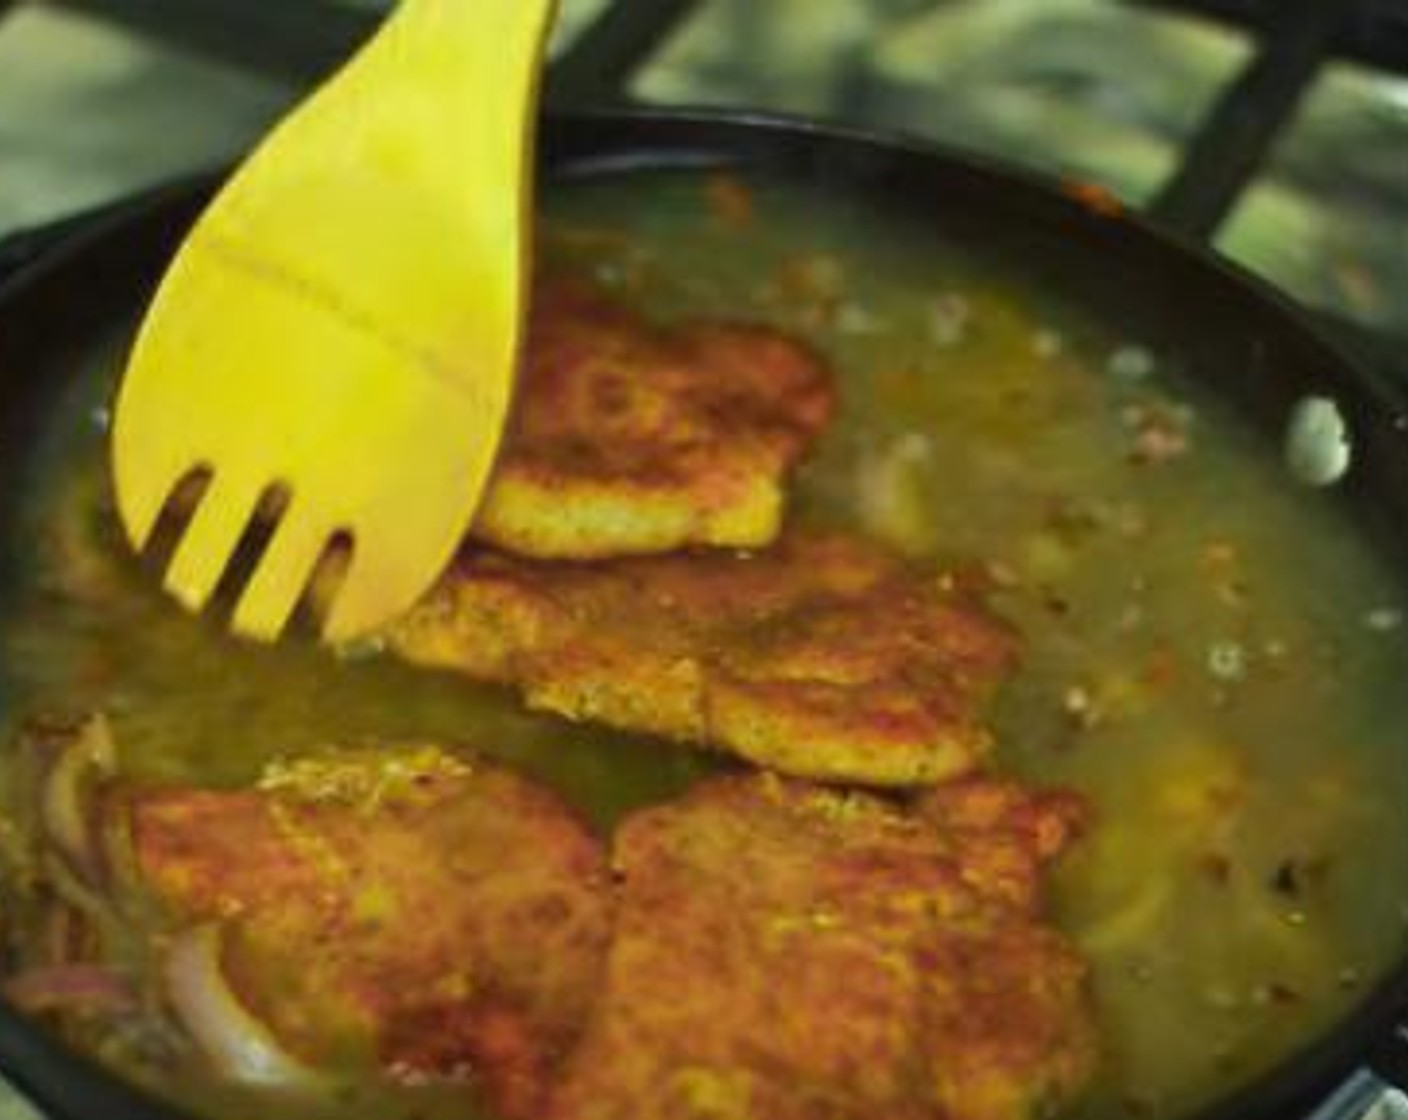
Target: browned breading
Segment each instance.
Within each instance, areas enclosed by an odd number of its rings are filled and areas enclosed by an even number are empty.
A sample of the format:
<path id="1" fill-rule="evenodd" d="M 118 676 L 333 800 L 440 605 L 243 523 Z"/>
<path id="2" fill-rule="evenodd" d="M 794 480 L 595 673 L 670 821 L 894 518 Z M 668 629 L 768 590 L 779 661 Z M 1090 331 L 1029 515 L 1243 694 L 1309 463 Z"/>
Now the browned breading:
<path id="1" fill-rule="evenodd" d="M 557 1062 L 578 1032 L 596 988 L 609 927 L 608 885 L 601 846 L 554 795 L 495 765 L 464 762 L 428 748 L 300 762 L 271 772 L 259 790 L 213 791 L 184 788 L 128 788 L 124 792 L 140 879 L 182 923 L 222 921 L 228 932 L 225 962 L 234 989 L 292 1052 L 316 1064 L 361 1055 L 400 1073 L 471 1074 L 504 1117 L 533 1116 Z"/>
<path id="2" fill-rule="evenodd" d="M 986 896 L 1000 896 L 1022 911 L 1036 913 L 1042 900 L 1042 868 L 1055 860 L 1085 828 L 1090 812 L 1083 798 L 1068 791 L 1033 791 L 1016 783 L 981 776 L 945 783 L 920 792 L 913 805 L 914 811 L 940 828 L 961 848 L 965 878 L 976 884 Z"/>
<path id="3" fill-rule="evenodd" d="M 590 558 L 664 552 L 692 544 L 756 548 L 772 542 L 781 523 L 784 475 L 829 421 L 835 402 L 830 376 L 818 359 L 798 343 L 769 329 L 720 323 L 689 323 L 668 330 L 652 327 L 629 310 L 579 281 L 539 284 L 515 409 L 493 482 L 473 527 L 476 537 L 518 554 L 543 558 Z"/>
<path id="4" fill-rule="evenodd" d="M 768 553 L 675 555 L 584 564 L 541 563 L 468 551 L 425 601 L 386 633 L 388 646 L 406 660 L 520 688 L 530 706 L 626 729 L 711 745 L 793 775 L 885 785 L 925 784 L 967 771 L 983 757 L 990 742 L 978 711 L 990 691 L 1014 666 L 1018 644 L 1010 630 L 955 592 L 939 573 L 910 567 L 866 542 L 848 536 L 791 534 Z"/>
<path id="5" fill-rule="evenodd" d="M 1084 966 L 1067 941 L 1040 918 L 1039 876 L 1080 820 L 1079 805 L 1067 795 L 1035 795 L 982 779 L 959 782 L 907 811 L 873 795 L 837 792 L 756 773 L 706 782 L 675 803 L 640 811 L 619 829 L 613 857 L 621 894 L 603 995 L 547 1111 L 550 1120 L 718 1120 L 742 1116 L 752 1120 L 1027 1120 L 1072 1097 L 1092 1074 L 1097 1045 Z"/>

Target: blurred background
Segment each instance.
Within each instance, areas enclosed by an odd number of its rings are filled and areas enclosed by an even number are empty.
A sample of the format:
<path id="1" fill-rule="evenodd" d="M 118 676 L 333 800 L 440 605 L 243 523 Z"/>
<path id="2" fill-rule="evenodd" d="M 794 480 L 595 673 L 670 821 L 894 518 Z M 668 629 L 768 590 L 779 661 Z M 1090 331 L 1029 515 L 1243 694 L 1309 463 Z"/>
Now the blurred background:
<path id="1" fill-rule="evenodd" d="M 1272 89 L 1276 127 L 1264 130 L 1265 156 L 1215 232 L 1218 247 L 1308 303 L 1367 325 L 1408 334 L 1408 3 L 1286 0 L 1167 3 L 1064 0 L 645 0 L 635 7 L 670 12 L 657 43 L 622 82 L 630 97 L 648 103 L 758 106 L 904 130 L 1041 169 L 1094 179 L 1136 205 L 1156 202 L 1177 179 L 1211 114 L 1235 137 L 1239 108 L 1222 104 L 1239 84 L 1276 81 L 1253 71 L 1281 33 L 1282 67 L 1298 67 L 1296 90 Z M 367 33 L 385 5 L 364 0 L 0 0 L 0 234 L 60 217 L 167 177 L 225 160 L 250 143 L 284 107 Z M 612 0 L 565 0 L 554 50 L 570 47 Z"/>

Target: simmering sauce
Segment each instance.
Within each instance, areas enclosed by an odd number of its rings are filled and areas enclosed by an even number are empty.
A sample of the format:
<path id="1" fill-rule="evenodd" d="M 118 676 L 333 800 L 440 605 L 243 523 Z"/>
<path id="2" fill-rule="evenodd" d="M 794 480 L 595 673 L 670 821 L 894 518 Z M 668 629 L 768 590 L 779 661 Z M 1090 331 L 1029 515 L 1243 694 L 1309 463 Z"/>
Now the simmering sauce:
<path id="1" fill-rule="evenodd" d="M 795 480 L 794 518 L 861 529 L 912 555 L 982 569 L 995 607 L 1026 635 L 1026 664 L 997 702 L 998 767 L 1035 782 L 1072 785 L 1093 801 L 1097 823 L 1053 883 L 1054 913 L 1091 959 L 1108 1057 L 1081 1118 L 1174 1117 L 1245 1081 L 1333 1025 L 1404 950 L 1408 855 L 1401 822 L 1408 781 L 1399 746 L 1408 722 L 1408 631 L 1402 582 L 1364 541 L 1332 492 L 1297 485 L 1270 444 L 1204 390 L 1219 371 L 1184 368 L 1184 357 L 1085 306 L 1074 292 L 1051 291 L 1018 261 L 998 262 L 923 225 L 814 188 L 687 174 L 643 174 L 558 187 L 548 200 L 541 252 L 553 265 L 585 270 L 654 316 L 709 314 L 769 323 L 801 335 L 834 363 L 842 389 L 841 415 Z M 395 665 L 364 651 L 338 659 L 302 640 L 259 649 L 229 640 L 212 621 L 185 617 L 156 591 L 153 574 L 125 555 L 105 497 L 104 410 L 127 335 L 119 331 L 95 349 L 40 447 L 44 482 L 28 498 L 24 531 L 35 558 L 0 622 L 5 739 L 30 712 L 103 710 L 112 722 L 125 774 L 211 784 L 247 783 L 265 762 L 336 741 L 430 738 L 470 744 L 555 786 L 606 829 L 628 809 L 669 797 L 722 763 L 707 754 L 525 713 L 507 693 Z M 212 1092 L 194 1059 L 144 1055 L 140 1046 L 92 1038 L 105 1058 L 211 1115 L 250 1114 L 249 1094 Z M 333 1101 L 289 1100 L 289 1115 L 467 1116 L 461 1094 L 365 1086 Z"/>

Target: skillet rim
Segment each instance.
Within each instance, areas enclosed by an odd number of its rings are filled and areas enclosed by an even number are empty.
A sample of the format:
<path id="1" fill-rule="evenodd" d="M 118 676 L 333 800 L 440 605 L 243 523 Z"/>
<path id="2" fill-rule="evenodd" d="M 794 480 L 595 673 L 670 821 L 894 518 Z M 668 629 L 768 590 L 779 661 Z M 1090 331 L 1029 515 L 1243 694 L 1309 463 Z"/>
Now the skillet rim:
<path id="1" fill-rule="evenodd" d="M 1116 236 L 1237 295 L 1298 340 L 1339 391 L 1354 399 L 1358 418 L 1392 431 L 1408 450 L 1408 387 L 1352 359 L 1292 298 L 1219 253 L 1124 207 L 1115 214 L 1072 197 L 1077 183 L 909 134 L 747 109 L 632 107 L 549 111 L 540 130 L 543 177 L 583 178 L 632 170 L 763 166 L 796 174 L 827 153 L 859 158 L 892 172 L 962 175 L 1045 211 L 1086 238 Z M 1254 1078 L 1184 1120 L 1281 1120 L 1294 1110 L 1308 1111 L 1390 1044 L 1408 1015 L 1408 949 L 1399 960 L 1340 1020 Z M 84 1053 L 74 1051 L 0 997 L 0 1070 L 54 1120 L 193 1120 L 194 1116 L 112 1072 Z M 146 224 L 170 225 L 174 216 L 201 203 L 223 173 L 184 176 L 102 208 L 89 221 L 0 281 L 0 342 L 18 304 L 114 247 L 122 237 L 148 233 Z M 844 192 L 862 193 L 856 165 L 830 170 Z"/>

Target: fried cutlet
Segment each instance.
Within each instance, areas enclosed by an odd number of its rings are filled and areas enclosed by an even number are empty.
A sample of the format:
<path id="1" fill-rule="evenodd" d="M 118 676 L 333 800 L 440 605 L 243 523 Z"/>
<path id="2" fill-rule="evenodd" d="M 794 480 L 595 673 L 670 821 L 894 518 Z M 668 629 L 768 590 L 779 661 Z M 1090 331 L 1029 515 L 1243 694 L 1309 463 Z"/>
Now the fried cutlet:
<path id="1" fill-rule="evenodd" d="M 1097 1049 L 1085 967 L 1068 942 L 1041 918 L 1039 887 L 1043 867 L 1064 846 L 1084 814 L 1070 794 L 1033 794 L 986 780 L 960 780 L 907 810 L 871 794 L 834 791 L 766 774 L 712 779 L 676 802 L 639 811 L 619 829 L 612 854 L 620 897 L 603 994 L 546 1112 L 550 1120 L 816 1120 L 1028 1120 L 1073 1097 L 1091 1074 Z"/>
<path id="2" fill-rule="evenodd" d="M 508 551 L 531 557 L 584 559 L 664 552 L 691 545 L 762 547 L 775 539 L 782 516 L 784 476 L 830 419 L 835 399 L 829 373 L 810 351 L 784 335 L 759 327 L 699 321 L 660 329 L 580 280 L 558 280 L 538 285 L 514 413 L 491 487 L 474 525 L 474 536 Z"/>
<path id="3" fill-rule="evenodd" d="M 425 601 L 385 634 L 389 649 L 412 663 L 454 669 L 474 679 L 514 685 L 532 707 L 579 719 L 716 747 L 792 775 L 884 785 L 925 784 L 971 770 L 990 744 L 978 710 L 990 691 L 1014 667 L 1018 643 L 1010 629 L 982 611 L 943 574 L 906 565 L 868 542 L 842 535 L 789 534 L 774 550 L 750 555 L 716 552 L 579 564 L 542 563 L 468 550 Z"/>
<path id="4" fill-rule="evenodd" d="M 468 1075 L 504 1117 L 533 1116 L 556 1063 L 575 1038 L 598 983 L 609 927 L 608 881 L 601 846 L 553 794 L 500 767 L 427 749 L 341 755 L 273 768 L 256 789 L 128 788 L 123 793 L 140 881 L 183 924 L 222 922 L 226 931 L 224 961 L 234 991 L 295 1055 L 313 1064 L 366 1059 L 401 1075 Z"/>
<path id="5" fill-rule="evenodd" d="M 780 529 L 786 475 L 829 421 L 836 405 L 832 375 L 819 358 L 802 344 L 770 328 L 717 321 L 691 321 L 662 329 L 579 278 L 560 277 L 537 284 L 515 408 L 496 471 L 472 531 L 478 539 L 524 556 L 571 559 L 665 552 L 692 545 L 750 548 L 770 544 Z M 84 471 L 66 483 L 44 545 L 53 577 L 76 597 L 99 599 L 110 595 L 123 548 L 104 474 Z M 174 518 L 188 517 L 200 499 L 201 487 L 184 484 L 171 495 L 167 508 Z"/>

